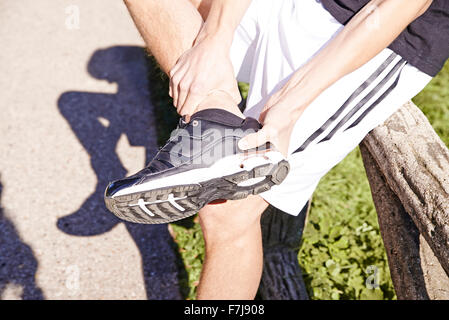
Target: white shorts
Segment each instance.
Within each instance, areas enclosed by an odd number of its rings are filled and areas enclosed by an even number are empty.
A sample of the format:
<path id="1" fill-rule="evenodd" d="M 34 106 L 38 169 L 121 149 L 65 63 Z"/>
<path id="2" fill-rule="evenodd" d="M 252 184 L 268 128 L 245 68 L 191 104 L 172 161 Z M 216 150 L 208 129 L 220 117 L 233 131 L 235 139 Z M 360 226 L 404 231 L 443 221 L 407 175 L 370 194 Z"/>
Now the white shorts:
<path id="1" fill-rule="evenodd" d="M 359 144 L 367 133 L 390 117 L 398 108 L 422 90 L 432 78 L 415 68 L 389 49 L 385 49 L 370 61 L 355 71 L 341 79 L 321 94 L 304 112 L 295 125 L 290 142 L 288 159 L 291 167 L 291 171 L 284 182 L 261 195 L 270 204 L 289 214 L 297 215 L 312 195 L 321 178 Z M 236 31 L 231 50 L 231 57 L 237 79 L 250 84 L 245 115 L 257 118 L 269 97 L 284 85 L 290 76 L 320 50 L 343 26 L 330 15 L 318 0 L 253 0 Z"/>

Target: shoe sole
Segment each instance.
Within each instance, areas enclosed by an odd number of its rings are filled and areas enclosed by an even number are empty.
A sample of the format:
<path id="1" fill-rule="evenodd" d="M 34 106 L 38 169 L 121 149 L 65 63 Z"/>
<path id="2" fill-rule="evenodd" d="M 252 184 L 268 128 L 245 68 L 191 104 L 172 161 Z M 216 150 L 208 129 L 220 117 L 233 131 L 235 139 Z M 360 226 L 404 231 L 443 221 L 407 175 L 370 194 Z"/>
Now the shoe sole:
<path id="1" fill-rule="evenodd" d="M 195 214 L 203 207 L 212 201 L 221 199 L 226 200 L 238 200 L 270 190 L 272 186 L 280 184 L 286 177 L 289 171 L 289 165 L 286 160 L 282 160 L 275 164 L 269 163 L 255 167 L 250 170 L 243 170 L 233 174 L 193 184 L 178 185 L 113 197 L 105 197 L 105 203 L 107 208 L 120 219 L 136 223 L 145 224 L 160 224 L 167 223 L 183 219 L 191 216 Z M 262 180 L 250 185 L 245 185 L 245 182 L 258 178 Z"/>

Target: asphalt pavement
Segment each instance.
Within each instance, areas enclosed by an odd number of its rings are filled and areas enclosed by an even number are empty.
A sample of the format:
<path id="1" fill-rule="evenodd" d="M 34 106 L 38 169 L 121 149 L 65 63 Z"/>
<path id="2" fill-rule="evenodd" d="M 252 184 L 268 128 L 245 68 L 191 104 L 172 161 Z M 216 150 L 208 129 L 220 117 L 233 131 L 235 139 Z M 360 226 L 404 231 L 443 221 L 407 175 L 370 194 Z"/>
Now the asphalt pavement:
<path id="1" fill-rule="evenodd" d="M 107 212 L 103 202 L 103 191 L 110 180 L 128 175 L 142 168 L 157 150 L 153 111 L 150 95 L 143 43 L 122 1 L 116 0 L 61 0 L 5 0 L 0 3 L 0 157 L 0 298 L 5 299 L 180 299 L 179 279 L 182 266 L 174 244 L 165 225 L 139 225 L 123 223 Z"/>

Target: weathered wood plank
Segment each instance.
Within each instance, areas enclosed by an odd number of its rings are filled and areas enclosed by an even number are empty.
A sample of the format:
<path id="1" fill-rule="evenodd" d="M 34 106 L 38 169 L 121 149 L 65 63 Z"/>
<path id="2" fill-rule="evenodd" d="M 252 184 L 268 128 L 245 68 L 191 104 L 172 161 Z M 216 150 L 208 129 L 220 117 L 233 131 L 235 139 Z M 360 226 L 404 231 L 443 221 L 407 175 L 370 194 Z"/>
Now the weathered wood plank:
<path id="1" fill-rule="evenodd" d="M 424 114 L 410 102 L 403 106 L 382 125 L 374 129 L 361 143 L 367 150 L 373 158 L 388 185 L 400 201 L 405 210 L 411 218 L 421 234 L 432 249 L 445 271 L 449 274 L 449 151 L 433 129 Z"/>
<path id="2" fill-rule="evenodd" d="M 259 289 L 259 294 L 262 299 L 267 300 L 307 300 L 308 296 L 302 276 L 302 272 L 298 262 L 298 254 L 305 221 L 309 208 L 309 202 L 296 217 L 283 212 L 271 206 L 269 206 L 262 216 L 261 222 L 264 253 L 264 264 L 262 277 Z"/>
<path id="3" fill-rule="evenodd" d="M 386 182 L 372 156 L 366 149 L 362 143 L 360 147 L 364 164 L 370 184 L 373 200 L 378 214 L 378 218 L 380 229 L 387 255 L 391 277 L 398 299 L 407 300 L 448 299 L 445 295 L 440 294 L 444 292 L 445 280 L 449 279 L 444 273 L 434 272 L 434 268 L 428 266 L 430 259 L 432 265 L 436 264 L 442 269 L 432 252 L 422 250 L 422 246 L 427 244 L 424 239 L 420 236 L 419 231 L 410 217 L 406 212 L 398 198 L 390 188 Z M 432 285 L 427 286 L 425 281 L 430 279 Z"/>

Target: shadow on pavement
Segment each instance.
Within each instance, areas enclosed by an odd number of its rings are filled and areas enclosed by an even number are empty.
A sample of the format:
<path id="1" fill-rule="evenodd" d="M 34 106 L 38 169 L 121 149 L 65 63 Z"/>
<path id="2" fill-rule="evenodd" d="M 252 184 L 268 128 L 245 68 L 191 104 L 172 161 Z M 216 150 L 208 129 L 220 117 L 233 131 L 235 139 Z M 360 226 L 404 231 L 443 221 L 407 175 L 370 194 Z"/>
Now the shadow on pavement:
<path id="1" fill-rule="evenodd" d="M 37 287 L 35 280 L 35 276 L 37 268 L 37 261 L 34 256 L 32 249 L 21 240 L 14 226 L 10 220 L 5 217 L 3 209 L 0 202 L 0 298 L 9 285 L 20 287 L 22 299 L 31 300 L 39 300 L 44 298 L 41 289 Z M 0 201 L 2 193 L 2 185 L 0 181 Z"/>
<path id="2" fill-rule="evenodd" d="M 146 164 L 156 152 L 156 138 L 150 136 L 151 105 L 148 78 L 148 70 L 144 48 L 132 46 L 116 46 L 94 52 L 87 66 L 89 74 L 95 78 L 118 84 L 118 90 L 116 94 L 71 91 L 63 93 L 60 97 L 58 103 L 59 110 L 68 122 L 78 139 L 89 154 L 92 167 L 96 173 L 98 182 L 95 190 L 77 211 L 59 219 L 57 223 L 58 228 L 69 235 L 86 236 L 98 235 L 110 231 L 117 223 L 124 223 L 141 253 L 146 290 L 148 299 L 183 299 L 179 283 L 181 274 L 185 273 L 176 246 L 169 233 L 166 225 L 142 225 L 123 222 L 107 211 L 103 201 L 104 190 L 110 181 L 133 173 L 126 170 L 115 151 L 119 138 L 125 133 L 131 146 L 141 146 L 146 148 Z"/>

